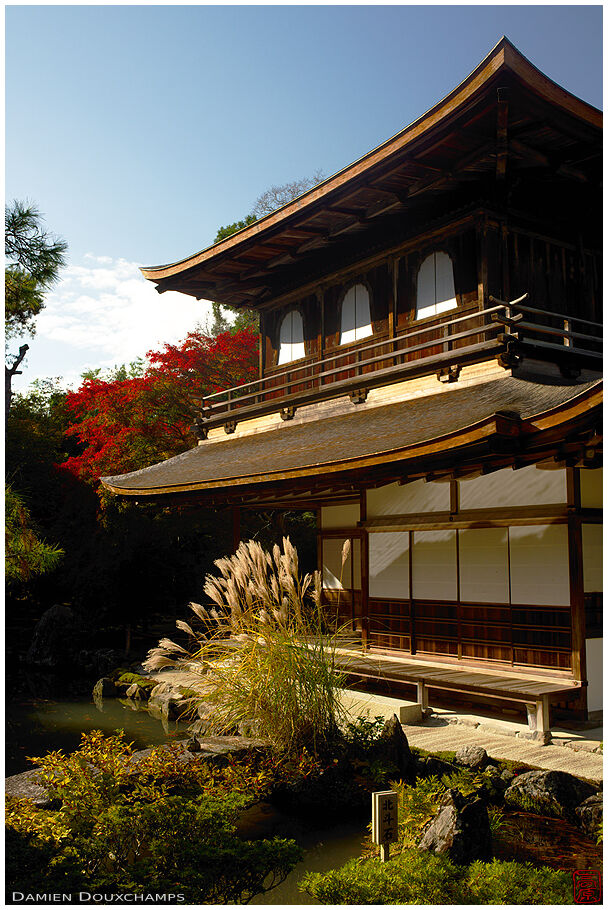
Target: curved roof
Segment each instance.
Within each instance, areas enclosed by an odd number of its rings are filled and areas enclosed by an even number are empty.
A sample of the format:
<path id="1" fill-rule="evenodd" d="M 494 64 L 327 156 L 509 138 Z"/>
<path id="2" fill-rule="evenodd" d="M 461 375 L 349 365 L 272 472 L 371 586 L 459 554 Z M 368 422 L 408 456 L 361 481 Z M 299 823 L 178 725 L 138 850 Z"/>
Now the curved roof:
<path id="1" fill-rule="evenodd" d="M 387 211 L 398 210 L 413 196 L 434 186 L 445 177 L 440 167 L 431 166 L 417 155 L 424 144 L 465 115 L 469 117 L 473 106 L 482 104 L 497 85 L 517 84 L 566 119 L 592 131 L 601 131 L 602 113 L 559 86 L 534 67 L 504 36 L 482 62 L 449 94 L 411 124 L 370 152 L 286 205 L 216 244 L 174 263 L 141 268 L 143 276 L 157 283 L 159 291 L 174 289 L 199 297 L 213 293 L 213 299 L 238 305 L 249 303 L 258 296 L 265 270 L 289 263 L 295 255 L 318 248 L 316 239 L 344 231 L 356 230 L 361 223 Z M 446 163 L 445 173 L 454 177 L 457 163 L 470 173 L 478 159 L 467 161 L 474 148 L 466 148 L 458 129 L 447 145 L 453 147 L 455 157 Z M 397 166 L 406 168 L 397 182 L 389 171 Z M 478 121 L 473 134 L 473 142 L 485 133 Z M 235 264 L 235 259 L 246 251 L 248 259 Z M 493 146 L 484 153 L 490 157 L 496 151 Z M 539 156 L 541 148 L 537 145 L 533 151 Z M 495 117 L 490 119 L 492 131 L 495 126 Z M 495 91 L 492 97 L 494 111 L 496 99 Z M 338 206 L 348 202 L 346 211 Z"/>
<path id="2" fill-rule="evenodd" d="M 523 433 L 538 433 L 576 418 L 598 404 L 601 398 L 601 383 L 597 380 L 581 383 L 534 382 L 510 377 L 503 377 L 492 381 L 381 406 L 355 409 L 350 413 L 313 420 L 295 426 L 288 423 L 267 431 L 217 442 L 210 441 L 166 461 L 132 473 L 101 478 L 104 486 L 115 493 L 141 497 L 198 490 L 210 492 L 224 488 L 266 484 L 299 478 L 321 477 L 337 472 L 351 471 L 412 459 L 474 443 L 496 434 L 500 415 L 519 416 Z"/>

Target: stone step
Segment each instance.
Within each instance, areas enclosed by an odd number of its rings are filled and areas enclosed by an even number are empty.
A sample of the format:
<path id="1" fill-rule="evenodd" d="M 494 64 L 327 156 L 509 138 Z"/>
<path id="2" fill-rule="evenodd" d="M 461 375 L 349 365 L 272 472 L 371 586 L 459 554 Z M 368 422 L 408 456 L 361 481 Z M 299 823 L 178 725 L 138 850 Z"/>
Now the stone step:
<path id="1" fill-rule="evenodd" d="M 416 724 L 422 721 L 422 708 L 420 704 L 382 695 L 349 689 L 341 692 L 341 701 L 348 714 L 353 718 L 360 716 L 372 719 L 377 716 L 381 716 L 388 720 L 395 714 L 402 724 Z"/>

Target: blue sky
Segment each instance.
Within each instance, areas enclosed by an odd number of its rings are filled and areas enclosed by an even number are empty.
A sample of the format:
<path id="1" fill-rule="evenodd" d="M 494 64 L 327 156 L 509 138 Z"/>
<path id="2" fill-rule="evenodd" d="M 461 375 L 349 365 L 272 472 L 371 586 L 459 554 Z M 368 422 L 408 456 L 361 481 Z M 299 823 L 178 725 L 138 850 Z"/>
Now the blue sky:
<path id="1" fill-rule="evenodd" d="M 458 84 L 483 58 L 504 33 L 545 74 L 593 105 L 602 107 L 602 10 L 600 6 L 424 6 L 13 6 L 6 9 L 6 198 L 32 199 L 46 215 L 48 227 L 68 240 L 71 264 L 40 317 L 20 387 L 39 375 L 62 375 L 73 382 L 83 369 L 130 360 L 162 342 L 177 340 L 207 315 L 208 307 L 177 294 L 159 296 L 138 276 L 137 265 L 153 265 L 180 259 L 210 244 L 219 226 L 244 217 L 259 194 L 269 187 L 321 170 L 329 176 L 403 128 Z"/>

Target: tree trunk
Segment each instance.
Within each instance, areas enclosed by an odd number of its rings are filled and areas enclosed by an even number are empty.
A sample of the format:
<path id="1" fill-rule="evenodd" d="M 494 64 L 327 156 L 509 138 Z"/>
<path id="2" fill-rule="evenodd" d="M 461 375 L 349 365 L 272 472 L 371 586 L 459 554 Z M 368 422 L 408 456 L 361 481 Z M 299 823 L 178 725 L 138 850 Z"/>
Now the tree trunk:
<path id="1" fill-rule="evenodd" d="M 23 372 L 17 369 L 23 360 L 30 346 L 24 343 L 19 349 L 19 352 L 10 368 L 5 365 L 5 419 L 9 419 L 8 418 L 12 397 L 12 379 L 14 375 L 19 375 Z"/>

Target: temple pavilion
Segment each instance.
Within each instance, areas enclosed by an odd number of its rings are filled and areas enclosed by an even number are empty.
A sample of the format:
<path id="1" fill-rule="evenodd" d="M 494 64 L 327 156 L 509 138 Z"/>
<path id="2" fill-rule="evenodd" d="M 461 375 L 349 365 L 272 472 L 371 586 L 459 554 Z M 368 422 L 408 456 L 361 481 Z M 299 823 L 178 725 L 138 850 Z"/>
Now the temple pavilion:
<path id="1" fill-rule="evenodd" d="M 435 698 L 527 714 L 532 735 L 546 741 L 551 715 L 586 721 L 602 708 L 601 365 L 601 233 L 602 113 L 548 79 L 504 37 L 466 79 L 432 108 L 392 138 L 288 204 L 215 245 L 175 263 L 141 270 L 161 293 L 170 290 L 258 312 L 261 330 L 258 380 L 196 401 L 197 448 L 133 474 L 103 478 L 105 486 L 122 497 L 233 508 L 237 541 L 239 509 L 316 510 L 319 556 L 327 605 L 337 604 L 361 642 L 354 670 L 371 684 L 415 695 L 425 709 Z M 352 541 L 345 567 L 340 566 L 344 540 Z"/>

